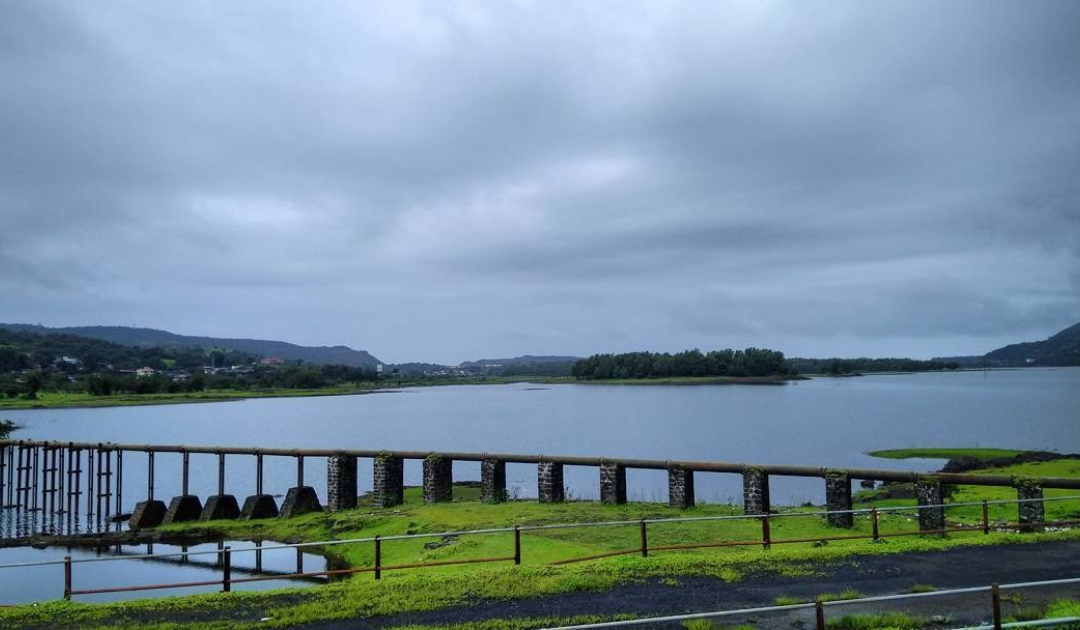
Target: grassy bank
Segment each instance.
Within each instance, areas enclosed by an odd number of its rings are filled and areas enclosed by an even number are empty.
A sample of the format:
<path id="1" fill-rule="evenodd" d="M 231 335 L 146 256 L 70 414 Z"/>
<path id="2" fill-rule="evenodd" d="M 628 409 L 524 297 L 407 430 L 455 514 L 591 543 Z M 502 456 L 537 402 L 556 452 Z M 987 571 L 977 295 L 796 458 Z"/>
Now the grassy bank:
<path id="1" fill-rule="evenodd" d="M 874 457 L 900 460 L 917 458 L 949 460 L 963 457 L 981 460 L 990 460 L 1004 458 L 1011 458 L 1024 453 L 1026 451 L 1019 450 L 990 448 L 908 448 L 904 449 L 891 449 L 872 451 L 867 454 Z"/>
<path id="2" fill-rule="evenodd" d="M 134 394 L 104 396 L 94 396 L 84 392 L 71 393 L 63 392 L 39 392 L 36 399 L 14 398 L 0 398 L 0 410 L 9 409 L 74 408 L 221 402 L 259 398 L 308 397 L 354 395 L 412 387 L 427 387 L 453 385 L 486 385 L 528 382 L 533 383 L 551 383 L 568 382 L 569 379 L 549 377 L 530 378 L 518 377 L 479 377 L 467 379 L 442 379 L 386 380 L 377 382 L 312 389 L 289 389 L 285 388 L 245 390 L 219 389 L 188 393 Z"/>

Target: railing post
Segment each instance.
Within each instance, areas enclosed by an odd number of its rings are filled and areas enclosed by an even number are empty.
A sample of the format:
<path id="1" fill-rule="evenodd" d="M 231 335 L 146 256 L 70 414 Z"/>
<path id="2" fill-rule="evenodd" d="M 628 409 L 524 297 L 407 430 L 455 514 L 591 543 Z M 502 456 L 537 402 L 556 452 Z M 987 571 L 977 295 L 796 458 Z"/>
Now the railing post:
<path id="1" fill-rule="evenodd" d="M 374 576 L 376 580 L 381 580 L 381 539 L 379 535 L 374 536 L 375 551 Z"/>
<path id="2" fill-rule="evenodd" d="M 641 551 L 642 557 L 648 557 L 648 548 L 647 527 L 647 523 L 644 519 L 640 519 L 640 531 Z"/>
<path id="3" fill-rule="evenodd" d="M 872 538 L 875 542 L 879 540 L 879 524 L 878 513 L 876 507 L 872 507 L 871 510 L 872 532 Z"/>
<path id="4" fill-rule="evenodd" d="M 515 525 L 514 528 L 514 565 L 521 565 L 521 545 L 520 530 L 519 526 Z"/>
<path id="5" fill-rule="evenodd" d="M 223 592 L 231 592 L 231 546 L 225 546 L 222 553 L 223 573 L 222 588 Z"/>
<path id="6" fill-rule="evenodd" d="M 994 583 L 991 587 L 992 604 L 993 612 L 993 628 L 996 630 L 1001 630 L 1002 626 L 1001 606 L 1000 595 L 1000 589 L 998 584 Z"/>
<path id="7" fill-rule="evenodd" d="M 982 515 L 983 533 L 987 536 L 990 532 L 988 502 L 984 499 L 982 503 Z"/>
<path id="8" fill-rule="evenodd" d="M 815 603 L 816 630 L 826 630 L 826 626 L 825 619 L 823 602 L 820 600 L 816 600 Z"/>
<path id="9" fill-rule="evenodd" d="M 761 516 L 762 534 L 762 544 L 764 550 L 769 550 L 771 547 L 771 538 L 769 517 L 768 513 Z"/>
<path id="10" fill-rule="evenodd" d="M 72 584 L 72 559 L 70 555 L 64 557 L 64 580 L 63 599 L 67 600 L 71 600 Z"/>

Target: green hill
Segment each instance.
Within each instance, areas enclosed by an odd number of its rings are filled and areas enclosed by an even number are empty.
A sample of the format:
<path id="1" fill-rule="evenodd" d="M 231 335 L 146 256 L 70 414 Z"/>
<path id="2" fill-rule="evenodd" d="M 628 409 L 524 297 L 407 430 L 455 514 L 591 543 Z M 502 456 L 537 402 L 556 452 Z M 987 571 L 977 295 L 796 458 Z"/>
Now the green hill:
<path id="1" fill-rule="evenodd" d="M 993 366 L 1022 366 L 1026 365 L 1043 366 L 1080 366 L 1080 322 L 1042 341 L 1017 343 L 991 351 L 982 357 L 983 363 Z"/>
<path id="2" fill-rule="evenodd" d="M 265 357 L 275 357 L 288 361 L 302 360 L 306 363 L 342 365 L 353 367 L 374 367 L 382 362 L 365 351 L 353 349 L 343 345 L 310 347 L 279 341 L 247 339 L 219 338 L 181 335 L 161 330 L 121 326 L 83 326 L 55 328 L 28 324 L 0 324 L 0 328 L 17 331 L 49 335 L 71 335 L 101 340 L 128 346 L 174 348 L 215 348 L 237 351 Z"/>

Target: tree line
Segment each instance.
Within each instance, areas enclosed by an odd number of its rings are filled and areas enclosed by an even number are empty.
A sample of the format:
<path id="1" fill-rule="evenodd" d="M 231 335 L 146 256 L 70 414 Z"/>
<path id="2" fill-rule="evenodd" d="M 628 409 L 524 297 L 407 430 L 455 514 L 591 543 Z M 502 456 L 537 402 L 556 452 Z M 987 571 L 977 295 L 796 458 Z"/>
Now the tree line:
<path id="1" fill-rule="evenodd" d="M 793 358 L 788 360 L 788 364 L 791 369 L 803 374 L 829 374 L 834 375 L 855 374 L 867 372 L 910 372 L 952 370 L 958 369 L 961 365 L 955 361 L 923 360 L 904 358 L 859 358 L 851 359 L 831 358 L 825 359 Z"/>
<path id="2" fill-rule="evenodd" d="M 782 352 L 752 347 L 744 350 L 723 349 L 704 353 L 697 349 L 674 353 L 637 352 L 618 354 L 596 354 L 575 363 L 571 369 L 571 376 L 583 380 L 593 380 L 604 379 L 729 376 L 733 377 L 783 375 L 791 373 Z"/>

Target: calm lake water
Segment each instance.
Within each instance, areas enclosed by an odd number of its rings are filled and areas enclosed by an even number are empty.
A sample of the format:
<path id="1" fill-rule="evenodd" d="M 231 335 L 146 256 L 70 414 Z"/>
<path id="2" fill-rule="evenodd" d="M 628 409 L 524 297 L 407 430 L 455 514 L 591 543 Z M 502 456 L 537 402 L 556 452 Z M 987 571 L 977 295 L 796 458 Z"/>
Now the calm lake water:
<path id="1" fill-rule="evenodd" d="M 24 427 L 15 438 L 129 443 L 426 450 L 620 456 L 672 459 L 719 460 L 750 463 L 927 470 L 941 466 L 939 461 L 891 461 L 868 457 L 867 450 L 906 447 L 997 447 L 1080 452 L 1080 368 L 874 376 L 802 381 L 773 386 L 682 386 L 514 385 L 432 387 L 354 396 L 254 400 L 220 403 L 111 408 L 31 410 L 0 412 Z M 772 478 L 773 503 L 822 502 L 824 491 L 820 480 Z M 741 481 L 736 475 L 698 474 L 699 502 L 741 501 Z M 631 499 L 666 501 L 666 475 L 661 471 L 629 471 L 628 492 Z M 145 459 L 130 453 L 125 456 L 124 500 L 126 512 L 146 494 Z M 254 457 L 228 458 L 227 491 L 242 498 L 254 492 Z M 157 456 L 156 496 L 165 499 L 179 492 L 180 455 Z M 192 455 L 192 491 L 205 497 L 216 492 L 216 457 Z M 290 458 L 267 458 L 265 488 L 280 495 L 295 481 L 295 462 Z M 596 469 L 566 467 L 566 483 L 573 498 L 598 497 Z M 510 465 L 507 472 L 511 493 L 521 497 L 536 496 L 535 466 Z M 308 459 L 304 476 L 325 501 L 325 459 Z M 0 513 L 3 536 L 30 527 L 40 531 L 52 527 L 33 518 L 27 523 Z M 457 479 L 479 479 L 479 464 L 458 463 L 453 471 Z M 406 483 L 421 483 L 421 462 L 406 463 Z M 361 461 L 361 491 L 371 488 L 371 462 Z"/>
<path id="2" fill-rule="evenodd" d="M 221 579 L 222 573 L 216 554 L 205 555 L 201 552 L 218 550 L 223 544 L 232 547 L 232 575 L 234 579 L 326 570 L 326 559 L 311 553 L 298 554 L 296 549 L 274 549 L 275 543 L 262 544 L 243 541 L 225 541 L 217 543 L 180 547 L 164 544 L 119 546 L 100 549 L 68 549 L 57 547 L 38 549 L 28 547 L 0 549 L 0 564 L 60 561 L 69 554 L 73 559 L 72 584 L 74 590 L 91 590 L 142 585 L 209 581 Z M 61 598 L 63 591 L 63 565 L 53 565 L 0 569 L 0 606 Z M 151 591 L 81 595 L 72 598 L 82 602 L 101 602 L 219 591 L 221 586 L 209 586 L 159 589 Z M 326 583 L 326 578 L 309 578 L 304 580 L 273 579 L 232 585 L 234 591 L 264 590 Z M 124 556 L 130 558 L 122 561 L 86 562 L 81 561 Z M 241 552 L 236 550 L 257 547 L 267 547 L 258 552 Z M 139 559 L 129 557 L 153 553 L 159 557 Z M 180 557 L 173 555 L 182 552 L 194 554 Z"/>

